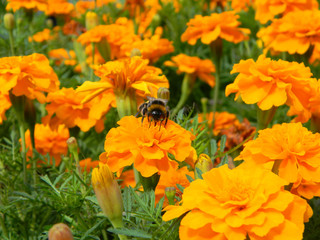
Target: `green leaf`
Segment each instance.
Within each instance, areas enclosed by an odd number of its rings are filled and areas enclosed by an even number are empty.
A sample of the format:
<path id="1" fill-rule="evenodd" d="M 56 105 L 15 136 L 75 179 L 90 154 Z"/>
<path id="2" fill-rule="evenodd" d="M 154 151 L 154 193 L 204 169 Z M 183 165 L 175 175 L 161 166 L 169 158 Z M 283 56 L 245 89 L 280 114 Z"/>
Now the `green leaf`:
<path id="1" fill-rule="evenodd" d="M 105 219 L 107 218 L 103 219 L 97 223 L 91 228 L 85 232 L 83 236 L 82 236 L 80 240 L 82 240 L 86 239 L 87 236 L 96 229 L 105 221 L 107 220 Z"/>
<path id="2" fill-rule="evenodd" d="M 50 186 L 59 197 L 61 197 L 60 191 L 53 185 L 51 181 L 47 175 L 43 176 L 45 177 L 40 176 L 41 181 L 42 180 Z"/>
<path id="3" fill-rule="evenodd" d="M 144 231 L 139 229 L 139 230 L 134 229 L 130 229 L 124 228 L 118 229 L 112 228 L 108 228 L 107 231 L 117 234 L 140 238 L 151 239 L 152 237 L 152 235 L 147 232 Z"/>
<path id="4" fill-rule="evenodd" d="M 196 167 L 195 169 L 197 177 L 197 178 L 202 179 L 203 179 L 202 176 L 203 172 L 198 168 Z"/>
<path id="5" fill-rule="evenodd" d="M 183 193 L 184 191 L 184 187 L 182 185 L 178 184 L 176 184 L 177 188 Z"/>
<path id="6" fill-rule="evenodd" d="M 217 143 L 215 139 L 211 139 L 210 141 L 210 145 L 211 151 L 210 156 L 212 157 L 216 154 L 217 150 Z"/>
<path id="7" fill-rule="evenodd" d="M 226 135 L 224 135 L 221 137 L 220 144 L 220 150 L 218 151 L 223 152 L 224 152 L 226 141 Z"/>
<path id="8" fill-rule="evenodd" d="M 194 181 L 194 179 L 190 176 L 186 174 L 186 176 L 188 180 L 190 183 Z"/>
<path id="9" fill-rule="evenodd" d="M 162 211 L 163 205 L 165 198 L 166 197 L 162 197 L 158 203 L 156 207 L 156 215 L 155 215 L 157 219 L 159 217 Z"/>

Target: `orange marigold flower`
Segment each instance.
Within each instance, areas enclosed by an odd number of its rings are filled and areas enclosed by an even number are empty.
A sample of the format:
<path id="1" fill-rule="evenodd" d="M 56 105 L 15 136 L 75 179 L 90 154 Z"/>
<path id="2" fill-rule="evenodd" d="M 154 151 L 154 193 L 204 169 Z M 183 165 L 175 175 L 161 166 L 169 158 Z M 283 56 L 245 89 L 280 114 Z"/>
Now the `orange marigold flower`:
<path id="1" fill-rule="evenodd" d="M 305 181 L 320 182 L 320 134 L 316 133 L 314 134 L 307 129 L 303 127 L 301 123 L 284 123 L 280 125 L 275 125 L 270 129 L 266 129 L 259 131 L 259 136 L 254 140 L 248 142 L 244 145 L 245 147 L 236 160 L 242 159 L 248 163 L 261 166 L 266 163 L 270 162 L 281 161 L 279 168 L 279 176 L 287 181 L 291 183 L 295 183 Z"/>
<path id="2" fill-rule="evenodd" d="M 175 169 L 170 169 L 170 170 L 161 174 L 159 181 L 155 190 L 156 202 L 157 202 L 163 197 L 167 199 L 165 196 L 165 189 L 168 187 L 174 187 L 176 190 L 176 196 L 180 198 L 181 198 L 182 194 L 182 192 L 178 189 L 177 184 L 178 184 L 185 188 L 189 186 L 190 184 L 189 180 L 187 179 L 186 175 L 188 175 L 194 179 L 194 173 L 193 171 L 189 171 L 187 167 L 183 167 L 177 170 Z M 164 201 L 164 206 L 168 205 L 168 201 Z"/>
<path id="3" fill-rule="evenodd" d="M 136 181 L 134 177 L 134 173 L 133 169 L 132 169 L 125 171 L 121 172 L 121 173 L 120 177 L 117 178 L 119 181 L 121 188 L 123 188 L 131 186 L 133 189 L 136 185 Z"/>
<path id="4" fill-rule="evenodd" d="M 51 163 L 53 162 L 52 158 L 54 158 L 56 166 L 60 164 L 61 159 L 61 155 L 67 155 L 68 151 L 67 141 L 69 137 L 69 130 L 63 125 L 59 125 L 56 130 L 52 130 L 48 125 L 36 124 L 35 127 L 34 138 L 35 136 L 35 147 L 38 152 L 43 155 L 50 154 Z M 28 151 L 27 155 L 32 157 L 32 147 L 30 135 L 30 131 L 28 129 L 25 134 L 26 144 Z"/>
<path id="5" fill-rule="evenodd" d="M 28 56 L 8 57 L 0 58 L 0 87 L 1 85 L 0 94 L 8 94 L 8 92 L 12 90 L 12 93 L 17 96 L 25 95 L 27 97 L 31 99 L 36 99 L 41 103 L 45 102 L 45 96 L 43 92 L 49 92 L 56 91 L 59 87 L 60 83 L 57 76 L 54 72 L 52 68 L 50 67 L 48 59 L 44 55 L 36 53 Z"/>
<path id="6" fill-rule="evenodd" d="M 49 123 L 52 128 L 56 128 L 60 124 L 65 124 L 69 128 L 77 126 L 84 132 L 88 131 L 91 127 L 95 126 L 97 132 L 101 132 L 104 129 L 102 117 L 110 108 L 112 103 L 112 99 L 108 96 L 104 98 L 98 98 L 93 101 L 83 104 L 80 102 L 86 97 L 86 93 L 77 93 L 74 89 L 70 88 L 63 88 L 58 91 L 48 94 L 47 99 L 48 104 L 47 104 L 46 108 L 48 115 L 41 120 L 45 123 Z M 95 101 L 102 101 L 98 102 Z"/>
<path id="7" fill-rule="evenodd" d="M 66 35 L 74 35 L 78 36 L 84 32 L 85 32 L 85 28 L 78 22 L 74 20 L 69 20 L 71 21 L 66 22 L 64 26 L 62 28 L 63 33 Z"/>
<path id="8" fill-rule="evenodd" d="M 12 104 L 11 103 L 9 96 L 9 94 L 0 94 L 0 124 L 2 124 L 3 120 L 6 120 L 5 112 L 10 108 Z"/>
<path id="9" fill-rule="evenodd" d="M 114 172 L 120 171 L 123 167 L 132 165 L 145 177 L 149 177 L 156 173 L 168 172 L 170 168 L 176 169 L 179 164 L 175 161 L 182 162 L 187 158 L 192 150 L 191 141 L 195 138 L 191 133 L 172 121 L 169 120 L 166 126 L 159 127 L 153 125 L 149 127 L 149 122 L 145 121 L 141 124 L 141 118 L 136 118 L 132 116 L 123 117 L 118 123 L 119 127 L 111 129 L 107 134 L 104 147 L 106 152 L 102 153 L 99 158 L 103 162 L 107 162 L 110 168 Z M 176 161 L 172 160 L 168 157 L 168 153 L 174 155 Z"/>
<path id="10" fill-rule="evenodd" d="M 253 2 L 257 2 L 257 0 L 231 0 L 231 5 L 232 9 L 233 9 L 238 12 L 242 10 L 247 11 L 249 6 L 253 5 Z"/>
<path id="11" fill-rule="evenodd" d="M 167 39 L 163 39 L 158 36 L 159 35 L 155 35 L 148 39 L 148 38 L 141 40 L 135 41 L 121 46 L 121 50 L 125 52 L 127 56 L 130 56 L 132 49 L 136 48 L 140 50 L 143 58 L 149 60 L 151 64 L 152 63 L 156 62 L 161 56 L 168 54 L 174 51 L 174 46 L 173 48 L 172 42 Z"/>
<path id="12" fill-rule="evenodd" d="M 74 51 L 72 50 L 67 50 L 63 48 L 58 48 L 60 49 L 56 49 L 50 50 L 48 54 L 50 58 L 54 59 L 56 65 L 61 65 L 61 63 L 66 64 L 64 65 L 69 65 L 73 66 L 76 65 L 77 61 L 76 60 L 76 55 Z"/>
<path id="13" fill-rule="evenodd" d="M 28 38 L 29 42 L 35 41 L 36 42 L 42 42 L 51 40 L 55 38 L 56 37 L 52 34 L 51 30 L 46 28 L 42 31 L 38 32 L 31 37 Z"/>
<path id="14" fill-rule="evenodd" d="M 179 235 L 181 240 L 218 239 L 246 239 L 247 235 L 251 239 L 286 239 L 299 240 L 303 238 L 304 224 L 312 215 L 312 210 L 305 200 L 283 189 L 286 182 L 272 172 L 258 168 L 254 168 L 244 165 L 231 170 L 226 164 L 221 167 L 214 168 L 208 172 L 203 174 L 203 180 L 199 179 L 192 182 L 189 187 L 185 188 L 182 198 L 182 206 L 169 206 L 165 208 L 166 212 L 163 216 L 163 220 L 167 221 L 180 216 L 186 212 L 180 224 Z"/>
<path id="15" fill-rule="evenodd" d="M 279 15 L 280 14 L 284 15 L 290 12 L 296 11 L 299 10 L 306 10 L 317 9 L 318 7 L 318 2 L 315 0 L 261 0 L 255 0 L 254 3 L 255 1 L 254 7 L 256 11 L 255 18 L 263 24 L 267 23 L 269 20 L 273 20 L 275 16 Z"/>
<path id="16" fill-rule="evenodd" d="M 71 13 L 74 9 L 74 5 L 66 0 L 47 0 L 48 4 L 47 10 L 45 12 L 46 15 L 67 15 Z"/>
<path id="17" fill-rule="evenodd" d="M 179 55 L 172 57 L 172 61 L 167 61 L 164 63 L 167 67 L 168 66 L 178 67 L 177 73 L 179 74 L 184 73 L 191 74 L 195 78 L 197 77 L 212 87 L 214 87 L 215 83 L 215 79 L 214 75 L 212 75 L 215 71 L 215 67 L 213 63 L 208 59 L 203 60 L 197 57 L 193 57 L 183 54 L 179 54 Z"/>
<path id="18" fill-rule="evenodd" d="M 87 159 L 80 160 L 79 163 L 80 167 L 83 173 L 85 170 L 88 173 L 90 173 L 94 168 L 99 166 L 99 162 L 98 160 L 94 161 L 93 162 L 91 158 L 85 158 Z"/>
<path id="19" fill-rule="evenodd" d="M 236 78 L 234 82 L 226 87 L 226 95 L 236 92 L 235 100 L 240 96 L 245 103 L 250 104 L 258 103 L 257 104 L 261 110 L 268 110 L 273 107 L 277 107 L 281 105 L 286 104 L 290 106 L 290 111 L 295 111 L 295 113 L 303 116 L 304 121 L 307 121 L 310 117 L 306 111 L 306 107 L 308 99 L 315 86 L 317 83 L 316 79 L 312 78 L 312 74 L 309 67 L 305 67 L 304 63 L 290 62 L 282 60 L 275 61 L 261 55 L 255 63 L 252 59 L 245 60 L 241 60 L 239 64 L 235 64 L 231 73 L 239 72 L 240 73 Z"/>
<path id="20" fill-rule="evenodd" d="M 76 90 L 80 92 L 85 91 L 90 92 L 84 101 L 91 99 L 106 91 L 106 92 L 117 95 L 124 95 L 131 89 L 135 92 L 136 96 L 142 99 L 146 96 L 155 96 L 159 87 L 163 87 L 168 88 L 169 86 L 167 78 L 163 75 L 159 75 L 163 72 L 159 68 L 148 66 L 148 60 L 142 58 L 138 56 L 116 61 L 110 61 L 98 67 L 95 72 L 96 75 L 102 79 L 98 82 L 91 82 L 87 81 Z"/>
<path id="21" fill-rule="evenodd" d="M 233 43 L 238 43 L 244 40 L 248 39 L 248 34 L 250 34 L 250 30 L 243 28 L 239 28 L 240 23 L 237 19 L 240 17 L 233 11 L 226 11 L 221 13 L 213 13 L 209 16 L 205 16 L 197 15 L 187 23 L 188 26 L 185 32 L 182 34 L 181 39 L 183 41 L 188 41 L 189 44 L 194 45 L 196 44 L 197 40 L 201 38 L 201 42 L 204 44 L 209 44 L 214 41 L 219 37 Z"/>
<path id="22" fill-rule="evenodd" d="M 304 198 L 311 199 L 316 196 L 319 197 L 320 195 L 320 182 L 308 181 L 300 177 L 292 186 L 292 187 L 290 191 L 292 191 L 290 192 L 299 196 L 303 196 Z"/>
<path id="23" fill-rule="evenodd" d="M 318 42 L 320 37 L 320 10 L 307 10 L 303 11 L 297 11 L 291 12 L 287 14 L 283 17 L 279 19 L 275 19 L 272 24 L 267 27 L 260 30 L 257 34 L 258 38 L 261 38 L 264 43 L 266 50 L 270 50 L 282 52 L 287 52 L 291 54 L 297 53 L 302 54 L 306 53 L 308 49 Z"/>
<path id="24" fill-rule="evenodd" d="M 7 0 L 8 3 L 6 7 L 6 10 L 11 10 L 11 8 L 14 12 L 21 8 L 30 9 L 30 10 L 39 11 L 46 11 L 47 7 L 47 0 Z"/>

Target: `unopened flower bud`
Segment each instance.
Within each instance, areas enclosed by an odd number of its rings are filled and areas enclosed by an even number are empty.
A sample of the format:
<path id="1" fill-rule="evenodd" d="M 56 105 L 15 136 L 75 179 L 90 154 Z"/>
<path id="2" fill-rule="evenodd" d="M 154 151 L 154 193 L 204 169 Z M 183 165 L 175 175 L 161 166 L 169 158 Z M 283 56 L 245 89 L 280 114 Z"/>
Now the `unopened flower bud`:
<path id="1" fill-rule="evenodd" d="M 195 168 L 198 168 L 203 173 L 210 171 L 213 167 L 213 164 L 209 156 L 205 154 L 200 154 L 198 158 L 198 159 L 195 164 Z M 197 172 L 196 170 L 195 173 L 195 178 L 197 179 L 201 178 L 200 177 Z"/>
<path id="2" fill-rule="evenodd" d="M 14 16 L 12 13 L 6 13 L 4 16 L 4 25 L 7 30 L 11 30 L 13 29 L 15 25 L 15 21 Z"/>
<path id="3" fill-rule="evenodd" d="M 175 187 L 166 187 L 165 190 L 165 194 L 168 199 L 170 205 L 174 205 L 175 203 L 175 197 L 176 191 Z"/>
<path id="4" fill-rule="evenodd" d="M 76 138 L 72 137 L 70 137 L 67 141 L 68 148 L 71 153 L 77 152 L 78 150 L 78 146 Z"/>
<path id="5" fill-rule="evenodd" d="M 130 57 L 138 56 L 142 56 L 142 54 L 140 50 L 141 49 L 135 48 L 134 47 L 131 51 Z"/>
<path id="6" fill-rule="evenodd" d="M 94 12 L 88 11 L 90 12 L 87 12 L 85 19 L 85 25 L 87 30 L 88 30 L 92 29 L 98 25 L 99 25 L 98 17 L 96 13 Z"/>
<path id="7" fill-rule="evenodd" d="M 116 228 L 123 227 L 122 217 L 123 207 L 123 203 L 121 194 L 120 189 L 117 182 L 114 178 L 113 174 L 109 168 L 107 164 L 101 164 L 100 162 L 99 167 L 93 169 L 92 174 L 92 185 L 97 198 L 99 204 L 103 212 L 108 218 L 112 224 Z"/>
<path id="8" fill-rule="evenodd" d="M 62 223 L 58 223 L 58 224 L 53 225 L 50 230 L 49 229 L 48 236 L 49 240 L 73 240 L 73 236 L 71 231 L 67 224 Z"/>
<path id="9" fill-rule="evenodd" d="M 167 100 L 169 101 L 170 97 L 170 93 L 169 89 L 164 87 L 160 87 L 157 92 L 157 97 L 162 99 Z"/>
<path id="10" fill-rule="evenodd" d="M 49 29 L 52 29 L 54 26 L 54 22 L 52 18 L 48 18 L 47 20 L 46 18 L 46 24 Z"/>

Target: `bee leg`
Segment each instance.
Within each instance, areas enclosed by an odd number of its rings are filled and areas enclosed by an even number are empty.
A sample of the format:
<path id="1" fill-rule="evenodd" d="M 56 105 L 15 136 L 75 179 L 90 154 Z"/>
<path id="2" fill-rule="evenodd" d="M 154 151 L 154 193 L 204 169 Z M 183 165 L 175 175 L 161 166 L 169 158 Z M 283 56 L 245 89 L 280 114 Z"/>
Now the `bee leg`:
<path id="1" fill-rule="evenodd" d="M 145 117 L 145 115 L 143 115 L 141 121 L 141 125 L 143 125 L 143 121 Z"/>
<path id="2" fill-rule="evenodd" d="M 156 126 L 157 122 L 155 120 L 154 122 L 154 126 Z"/>
<path id="3" fill-rule="evenodd" d="M 161 119 L 159 126 L 159 130 L 160 132 L 162 122 L 164 121 L 162 120 Z"/>
<path id="4" fill-rule="evenodd" d="M 167 111 L 165 122 L 164 126 L 166 126 L 166 125 L 168 121 L 169 115 L 169 111 Z"/>
<path id="5" fill-rule="evenodd" d="M 151 125 L 150 116 L 151 115 L 148 115 L 149 129 Z"/>

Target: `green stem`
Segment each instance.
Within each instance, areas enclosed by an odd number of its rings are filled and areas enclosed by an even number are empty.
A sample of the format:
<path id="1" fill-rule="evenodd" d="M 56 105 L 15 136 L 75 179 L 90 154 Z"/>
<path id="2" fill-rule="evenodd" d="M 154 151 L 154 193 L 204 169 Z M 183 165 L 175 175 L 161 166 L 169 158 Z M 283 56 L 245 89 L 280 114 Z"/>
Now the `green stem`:
<path id="1" fill-rule="evenodd" d="M 114 228 L 121 228 L 125 227 L 123 225 L 122 219 L 120 220 L 115 221 L 111 221 L 112 224 Z M 127 237 L 124 235 L 118 234 L 119 239 L 122 240 L 127 240 Z"/>
<path id="2" fill-rule="evenodd" d="M 7 238 L 8 238 L 8 232 L 6 226 L 4 222 L 4 217 L 1 213 L 0 218 L 0 223 L 3 235 Z"/>
<path id="3" fill-rule="evenodd" d="M 105 230 L 103 228 L 102 232 L 103 240 L 108 240 L 107 234 Z"/>
<path id="4" fill-rule="evenodd" d="M 13 30 L 11 30 L 13 29 L 9 30 L 9 39 L 11 54 L 13 56 L 15 56 L 14 47 L 14 41 L 13 34 Z"/>
<path id="5" fill-rule="evenodd" d="M 281 164 L 282 160 L 275 160 L 272 168 L 272 172 L 278 175 L 280 174 L 278 174 L 279 172 L 279 168 Z"/>
<path id="6" fill-rule="evenodd" d="M 273 106 L 271 109 L 267 110 L 262 110 L 258 107 L 257 111 L 258 127 L 257 131 L 260 130 L 267 128 L 270 123 L 272 120 L 276 112 L 277 109 L 278 108 Z"/>
<path id="7" fill-rule="evenodd" d="M 174 117 L 184 105 L 188 98 L 192 90 L 194 84 L 195 76 L 191 74 L 185 74 L 182 84 L 181 91 L 181 96 L 178 103 L 174 109 L 172 110 L 171 117 Z"/>
<path id="8" fill-rule="evenodd" d="M 137 106 L 136 102 L 135 93 L 133 92 L 128 91 L 127 93 L 121 94 L 122 93 L 116 94 L 116 101 L 118 114 L 121 120 L 122 117 L 132 115 L 136 113 Z"/>
<path id="9" fill-rule="evenodd" d="M 94 73 L 93 67 L 95 58 L 95 43 L 91 43 L 92 47 L 92 64 L 90 72 L 90 81 L 93 81 Z"/>
<path id="10" fill-rule="evenodd" d="M 26 148 L 25 133 L 24 122 L 20 120 L 19 123 L 19 129 L 21 140 L 22 150 L 21 155 L 22 155 L 23 177 L 24 183 L 26 186 L 27 182 L 27 173 L 26 152 Z"/>

